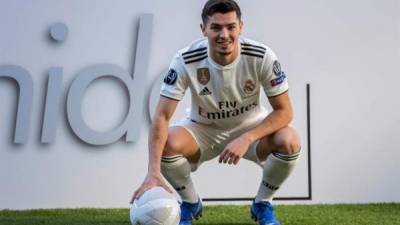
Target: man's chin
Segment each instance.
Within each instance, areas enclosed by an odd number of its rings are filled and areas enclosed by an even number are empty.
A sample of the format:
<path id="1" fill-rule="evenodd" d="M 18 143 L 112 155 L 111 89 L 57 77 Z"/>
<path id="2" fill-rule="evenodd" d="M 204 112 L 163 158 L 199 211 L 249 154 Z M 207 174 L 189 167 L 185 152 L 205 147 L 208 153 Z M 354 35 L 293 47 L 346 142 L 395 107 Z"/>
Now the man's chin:
<path id="1" fill-rule="evenodd" d="M 220 56 L 221 55 L 226 56 L 231 54 L 234 52 L 231 50 L 226 49 L 222 49 L 217 52 Z"/>

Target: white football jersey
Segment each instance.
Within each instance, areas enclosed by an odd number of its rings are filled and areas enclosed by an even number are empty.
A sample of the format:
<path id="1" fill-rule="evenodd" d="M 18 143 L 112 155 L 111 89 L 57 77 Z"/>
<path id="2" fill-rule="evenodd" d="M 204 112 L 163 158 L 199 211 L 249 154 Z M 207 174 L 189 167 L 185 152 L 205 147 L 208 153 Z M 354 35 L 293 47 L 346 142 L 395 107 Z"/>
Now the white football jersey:
<path id="1" fill-rule="evenodd" d="M 240 38 L 239 54 L 235 61 L 228 65 L 222 66 L 212 60 L 208 47 L 208 40 L 204 38 L 194 42 L 187 47 L 179 51 L 172 60 L 169 70 L 165 77 L 161 90 L 161 95 L 165 97 L 179 101 L 183 98 L 186 90 L 190 87 L 191 95 L 191 106 L 190 119 L 195 122 L 227 128 L 233 127 L 247 120 L 261 115 L 265 115 L 265 111 L 260 104 L 260 95 L 262 86 L 267 96 L 276 96 L 288 91 L 288 84 L 286 75 L 281 69 L 280 63 L 272 50 L 263 44 L 255 41 L 244 38 Z"/>

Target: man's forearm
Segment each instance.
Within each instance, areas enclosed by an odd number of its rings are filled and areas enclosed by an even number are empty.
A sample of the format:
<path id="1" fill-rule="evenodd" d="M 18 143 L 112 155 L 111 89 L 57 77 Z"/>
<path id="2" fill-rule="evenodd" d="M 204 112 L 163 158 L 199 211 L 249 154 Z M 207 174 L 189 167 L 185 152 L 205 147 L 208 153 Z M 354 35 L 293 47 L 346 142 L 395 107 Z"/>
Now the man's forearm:
<path id="1" fill-rule="evenodd" d="M 160 173 L 160 163 L 162 154 L 168 135 L 168 122 L 169 121 L 164 118 L 155 118 L 155 119 L 152 123 L 150 130 L 148 141 L 149 149 L 149 156 L 148 173 Z"/>

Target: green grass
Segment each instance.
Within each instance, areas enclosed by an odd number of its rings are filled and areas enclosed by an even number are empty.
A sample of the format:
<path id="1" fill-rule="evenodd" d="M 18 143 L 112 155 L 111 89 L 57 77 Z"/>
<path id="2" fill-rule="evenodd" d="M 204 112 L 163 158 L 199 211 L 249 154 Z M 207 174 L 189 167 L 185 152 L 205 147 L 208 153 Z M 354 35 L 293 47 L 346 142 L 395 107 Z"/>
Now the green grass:
<path id="1" fill-rule="evenodd" d="M 276 214 L 283 225 L 400 225 L 400 204 L 366 204 L 364 205 L 280 205 L 276 206 Z M 40 210 L 26 210 L 22 211 L 8 210 L 4 210 L 0 211 L 0 225 L 86 225 L 129 225 L 129 209 L 88 209 L 62 209 Z M 249 214 L 249 206 L 207 206 L 204 210 L 203 218 L 193 224 L 196 225 L 255 225 L 256 223 L 251 220 Z"/>

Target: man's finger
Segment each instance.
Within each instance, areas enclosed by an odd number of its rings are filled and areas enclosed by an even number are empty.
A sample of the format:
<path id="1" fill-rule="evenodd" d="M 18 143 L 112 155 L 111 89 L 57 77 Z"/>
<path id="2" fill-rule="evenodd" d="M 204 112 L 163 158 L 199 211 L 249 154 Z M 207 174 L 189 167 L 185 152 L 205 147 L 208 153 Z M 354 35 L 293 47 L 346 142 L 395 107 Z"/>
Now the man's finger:
<path id="1" fill-rule="evenodd" d="M 223 162 L 223 161 L 225 157 L 228 152 L 227 150 L 224 150 L 221 154 L 219 158 L 219 163 Z"/>
<path id="2" fill-rule="evenodd" d="M 224 163 L 227 163 L 232 154 L 231 152 L 228 152 L 225 156 L 223 160 Z"/>
<path id="3" fill-rule="evenodd" d="M 131 204 L 134 202 L 135 196 L 133 196 L 129 202 Z"/>
<path id="4" fill-rule="evenodd" d="M 227 154 L 225 154 L 222 158 L 222 160 L 221 158 L 222 163 L 226 163 Z"/>
<path id="5" fill-rule="evenodd" d="M 229 158 L 229 155 L 225 155 L 224 160 L 223 158 L 223 163 L 225 163 L 226 164 Z"/>
<path id="6" fill-rule="evenodd" d="M 224 161 L 225 156 L 227 152 L 228 151 L 224 150 L 219 157 L 219 162 L 222 163 L 220 162 Z"/>
<path id="7" fill-rule="evenodd" d="M 138 191 L 139 190 L 136 190 L 133 195 L 130 201 L 130 204 L 132 204 L 136 198 Z"/>
<path id="8" fill-rule="evenodd" d="M 232 164 L 235 160 L 237 156 L 236 156 L 232 154 L 229 159 L 228 164 Z"/>
<path id="9" fill-rule="evenodd" d="M 227 163 L 227 160 L 229 157 L 228 151 L 224 156 L 222 160 L 223 163 Z"/>
<path id="10" fill-rule="evenodd" d="M 235 165 L 237 165 L 240 159 L 240 157 L 236 157 L 233 163 Z"/>
<path id="11" fill-rule="evenodd" d="M 136 193 L 136 198 L 134 199 L 138 200 L 143 194 L 143 193 L 147 191 L 148 190 L 144 188 L 140 188 L 138 191 L 137 195 Z"/>

